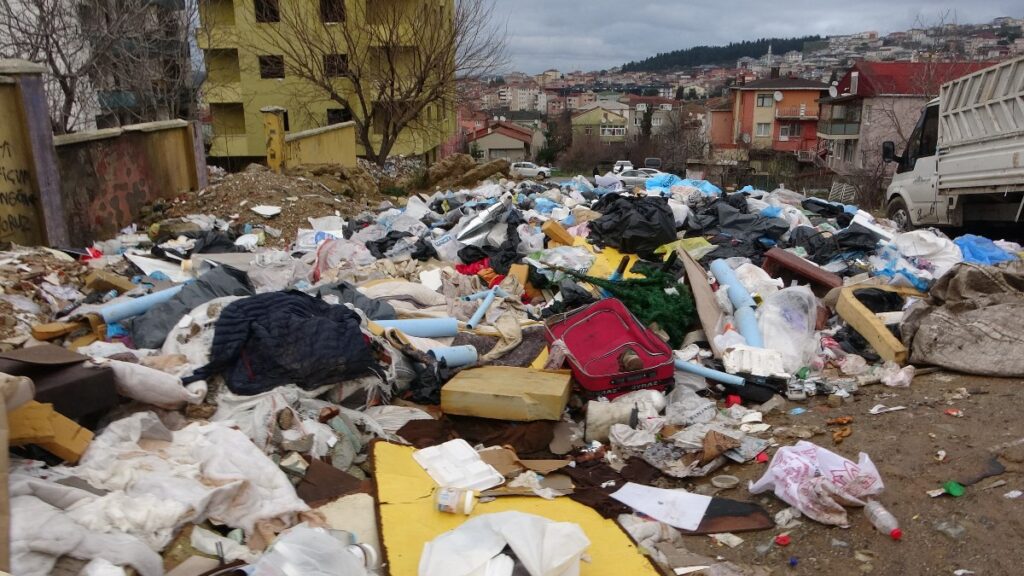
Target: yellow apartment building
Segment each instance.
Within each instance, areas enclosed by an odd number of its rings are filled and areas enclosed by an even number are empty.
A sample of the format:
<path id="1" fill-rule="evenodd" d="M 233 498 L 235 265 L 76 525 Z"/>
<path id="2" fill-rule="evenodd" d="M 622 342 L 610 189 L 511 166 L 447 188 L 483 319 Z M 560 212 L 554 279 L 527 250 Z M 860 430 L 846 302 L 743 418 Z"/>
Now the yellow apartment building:
<path id="1" fill-rule="evenodd" d="M 288 133 L 318 128 L 350 120 L 359 110 L 347 110 L 327 96 L 325 90 L 289 72 L 290 65 L 262 27 L 274 27 L 278 38 L 292 33 L 286 18 L 282 23 L 281 10 L 285 8 L 296 10 L 289 15 L 320 19 L 300 29 L 325 31 L 334 35 L 333 43 L 346 49 L 341 26 L 384 26 L 374 20 L 393 18 L 396 10 L 420 10 L 424 1 L 450 14 L 454 14 L 454 0 L 200 0 L 200 27 L 196 30 L 198 46 L 203 50 L 207 74 L 203 95 L 212 119 L 212 137 L 209 155 L 216 158 L 245 157 L 263 157 L 267 151 L 260 108 L 277 105 L 286 109 L 285 128 Z M 421 155 L 429 162 L 436 160 L 441 144 L 449 139 L 455 128 L 455 110 L 431 103 L 416 121 L 416 128 L 402 131 L 390 155 Z M 348 54 L 319 54 L 311 50 L 320 59 L 327 74 L 346 65 Z M 334 88 L 350 96 L 353 89 L 350 81 L 339 77 Z M 348 46 L 347 52 L 364 55 L 372 46 Z M 357 141 L 357 155 L 365 154 L 364 146 Z M 380 143 L 379 135 L 371 133 L 375 147 Z M 302 4 L 288 6 L 284 2 Z"/>

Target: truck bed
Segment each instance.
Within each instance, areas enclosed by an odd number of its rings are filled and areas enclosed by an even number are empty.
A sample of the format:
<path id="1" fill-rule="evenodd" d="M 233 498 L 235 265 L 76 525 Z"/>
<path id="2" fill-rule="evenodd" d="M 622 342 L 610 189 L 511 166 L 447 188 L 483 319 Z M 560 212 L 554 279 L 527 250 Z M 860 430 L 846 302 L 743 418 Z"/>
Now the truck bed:
<path id="1" fill-rule="evenodd" d="M 1018 57 L 946 83 L 940 89 L 938 161 L 938 192 L 945 195 L 1007 193 L 1024 191 L 1024 57 Z"/>

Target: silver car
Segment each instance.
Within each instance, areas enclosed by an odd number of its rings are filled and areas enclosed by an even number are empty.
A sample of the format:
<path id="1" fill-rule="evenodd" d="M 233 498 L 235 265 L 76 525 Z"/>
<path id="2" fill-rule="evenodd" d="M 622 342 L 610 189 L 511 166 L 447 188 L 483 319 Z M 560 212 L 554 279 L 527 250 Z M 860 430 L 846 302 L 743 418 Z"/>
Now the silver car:
<path id="1" fill-rule="evenodd" d="M 653 176 L 641 170 L 625 170 L 617 175 L 622 182 L 624 187 L 628 188 L 637 187 L 644 188 L 646 180 Z"/>
<path id="2" fill-rule="evenodd" d="M 543 180 L 551 175 L 552 169 L 548 167 L 539 166 L 531 162 L 516 162 L 511 165 L 510 173 L 513 177 Z"/>

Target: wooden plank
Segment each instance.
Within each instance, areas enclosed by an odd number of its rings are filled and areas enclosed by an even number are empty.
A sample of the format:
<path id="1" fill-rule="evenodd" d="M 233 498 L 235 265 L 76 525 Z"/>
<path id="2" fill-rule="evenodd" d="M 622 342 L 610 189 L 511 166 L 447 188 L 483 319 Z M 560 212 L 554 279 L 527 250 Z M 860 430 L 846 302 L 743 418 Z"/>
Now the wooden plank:
<path id="1" fill-rule="evenodd" d="M 551 239 L 563 245 L 570 246 L 574 244 L 574 236 L 571 234 L 555 220 L 548 220 L 541 227 L 542 232 Z"/>
<path id="2" fill-rule="evenodd" d="M 711 347 L 715 358 L 721 358 L 724 351 L 717 347 L 714 342 L 714 337 L 719 334 L 724 326 L 724 314 L 718 304 L 713 291 L 707 279 L 708 275 L 704 268 L 687 252 L 682 249 L 676 249 L 679 259 L 683 262 L 687 280 L 694 297 L 697 313 L 703 330 Z"/>
<path id="3" fill-rule="evenodd" d="M 56 434 L 50 417 L 55 413 L 51 404 L 43 404 L 35 401 L 31 401 L 8 413 L 9 431 L 9 441 L 11 446 L 19 446 L 27 444 L 37 444 L 41 442 L 54 441 Z"/>
<path id="4" fill-rule="evenodd" d="M 32 327 L 32 335 L 35 339 L 43 341 L 48 341 L 68 335 L 89 325 L 85 322 L 52 322 L 54 323 L 39 324 Z"/>
<path id="5" fill-rule="evenodd" d="M 855 297 L 854 292 L 867 287 L 861 286 L 852 286 L 841 289 L 836 308 L 841 318 L 856 330 L 861 336 L 865 338 L 882 358 L 887 361 L 892 361 L 902 365 L 906 364 L 908 357 L 908 351 L 899 339 L 890 332 L 881 318 L 866 307 Z M 905 296 L 924 297 L 924 294 L 914 289 L 895 286 L 871 286 L 875 288 L 895 292 Z"/>
<path id="6" fill-rule="evenodd" d="M 559 420 L 568 400 L 571 387 L 569 371 L 546 371 L 529 368 L 498 366 L 488 366 L 461 371 L 441 389 L 441 406 L 444 413 L 514 421 Z"/>

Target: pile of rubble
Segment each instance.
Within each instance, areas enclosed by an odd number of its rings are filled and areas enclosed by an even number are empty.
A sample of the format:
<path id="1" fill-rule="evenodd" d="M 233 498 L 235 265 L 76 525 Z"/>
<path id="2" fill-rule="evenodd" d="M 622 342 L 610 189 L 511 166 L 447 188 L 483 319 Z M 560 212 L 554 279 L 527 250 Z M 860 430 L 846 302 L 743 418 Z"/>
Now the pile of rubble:
<path id="1" fill-rule="evenodd" d="M 597 189 L 581 176 L 560 187 L 495 178 L 468 189 L 464 184 L 508 171 L 507 161 L 479 166 L 459 155 L 431 167 L 426 176 L 436 192 L 411 196 L 399 206 L 369 201 L 358 172 L 324 169 L 297 178 L 256 171 L 230 176 L 185 203 L 171 203 L 149 235 L 132 228 L 75 256 L 39 248 L 0 253 L 4 305 L 17 319 L 5 328 L 0 368 L 10 422 L 11 562 L 14 573 L 155 574 L 224 574 L 224 563 L 255 574 L 614 574 L 766 574 L 766 569 L 690 552 L 685 536 L 708 535 L 727 547 L 744 541 L 735 532 L 770 531 L 771 546 L 785 547 L 799 518 L 841 527 L 870 522 L 888 537 L 900 538 L 897 520 L 882 507 L 884 481 L 868 454 L 853 461 L 809 440 L 816 434 L 772 424 L 817 395 L 839 408 L 874 386 L 909 387 L 921 362 L 981 374 L 1024 376 L 1024 360 L 1007 347 L 1021 341 L 1021 322 L 1002 323 L 998 333 L 978 329 L 1024 314 L 1024 270 L 1018 245 L 971 236 L 950 239 L 933 230 L 903 232 L 859 209 L 803 196 L 790 190 L 723 192 L 711 183 L 666 175 L 632 191 L 605 177 Z M 772 492 L 790 507 L 774 515 L 737 491 L 736 467 L 759 467 L 749 494 Z M 853 433 L 850 419 L 829 421 L 833 447 Z"/>

